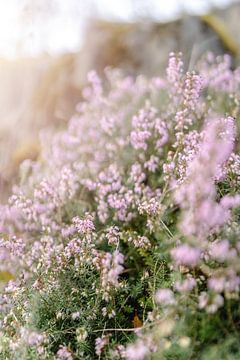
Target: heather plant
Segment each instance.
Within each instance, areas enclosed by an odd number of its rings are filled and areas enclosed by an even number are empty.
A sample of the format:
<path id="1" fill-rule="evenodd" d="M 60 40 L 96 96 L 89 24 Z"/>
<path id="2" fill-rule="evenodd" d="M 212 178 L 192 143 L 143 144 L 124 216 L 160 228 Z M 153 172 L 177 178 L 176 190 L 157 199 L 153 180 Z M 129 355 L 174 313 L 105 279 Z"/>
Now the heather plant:
<path id="1" fill-rule="evenodd" d="M 123 359 L 131 360 L 152 359 L 238 359 L 240 355 L 238 340 L 240 331 L 239 325 L 240 247 L 239 237 L 240 195 L 239 191 L 240 159 L 238 152 L 240 69 L 232 70 L 230 56 L 214 58 L 210 53 L 197 65 L 195 72 L 185 72 L 181 54 L 170 54 L 166 77 L 149 79 L 141 75 L 135 79 L 123 75 L 120 70 L 106 69 L 104 82 L 93 71 L 88 75 L 89 85 L 83 92 L 83 99 L 67 127 L 50 139 L 46 133 L 41 134 L 42 154 L 38 162 L 26 161 L 21 166 L 19 183 L 14 188 L 7 205 L 1 205 L 0 228 L 0 272 L 8 281 L 2 286 L 0 298 L 0 354 L 2 359 Z"/>

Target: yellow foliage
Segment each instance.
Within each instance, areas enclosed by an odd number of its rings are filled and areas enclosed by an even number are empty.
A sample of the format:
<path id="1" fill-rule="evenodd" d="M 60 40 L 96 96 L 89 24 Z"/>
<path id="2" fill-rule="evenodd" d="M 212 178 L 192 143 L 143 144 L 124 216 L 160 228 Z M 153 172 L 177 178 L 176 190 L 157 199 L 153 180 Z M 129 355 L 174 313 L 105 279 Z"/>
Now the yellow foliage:
<path id="1" fill-rule="evenodd" d="M 219 37 L 223 44 L 225 48 L 229 51 L 234 55 L 238 55 L 240 51 L 239 47 L 237 43 L 229 31 L 226 25 L 223 20 L 221 20 L 218 16 L 211 14 L 207 14 L 201 16 L 202 21 L 206 23 Z"/>
<path id="2" fill-rule="evenodd" d="M 13 274 L 7 271 L 0 271 L 0 282 L 7 282 L 14 279 L 14 278 Z"/>

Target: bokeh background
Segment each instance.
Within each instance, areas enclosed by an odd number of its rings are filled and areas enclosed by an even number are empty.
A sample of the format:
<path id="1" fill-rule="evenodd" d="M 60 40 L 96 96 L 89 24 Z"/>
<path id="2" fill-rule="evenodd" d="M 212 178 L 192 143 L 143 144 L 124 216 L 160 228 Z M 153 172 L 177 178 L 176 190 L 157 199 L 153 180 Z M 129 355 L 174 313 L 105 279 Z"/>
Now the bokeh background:
<path id="1" fill-rule="evenodd" d="M 95 69 L 101 74 L 106 66 L 119 67 L 127 74 L 135 76 L 142 74 L 149 76 L 161 75 L 166 65 L 169 52 L 180 51 L 184 53 L 186 68 L 192 69 L 197 60 L 207 51 L 212 51 L 216 54 L 230 53 L 233 58 L 233 67 L 240 62 L 240 1 L 218 0 L 91 0 L 0 0 L 0 201 L 5 202 L 12 186 L 17 179 L 20 165 L 25 159 L 37 159 L 40 155 L 39 136 L 47 136 L 66 126 L 68 120 L 74 112 L 77 104 L 81 99 L 81 91 L 86 83 L 86 76 L 88 71 Z"/>

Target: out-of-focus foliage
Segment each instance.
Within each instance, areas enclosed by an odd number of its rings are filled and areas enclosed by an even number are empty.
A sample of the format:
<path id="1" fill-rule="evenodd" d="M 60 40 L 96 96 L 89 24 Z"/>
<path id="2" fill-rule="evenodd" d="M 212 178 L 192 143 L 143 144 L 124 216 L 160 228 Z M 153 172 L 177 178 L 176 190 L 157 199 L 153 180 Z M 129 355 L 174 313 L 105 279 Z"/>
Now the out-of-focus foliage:
<path id="1" fill-rule="evenodd" d="M 35 59 L 25 59 L 13 61 L 0 60 L 0 150 L 2 154 L 0 161 L 0 198 L 5 201 L 12 185 L 15 181 L 20 163 L 25 159 L 36 159 L 39 155 L 39 131 L 46 128 L 52 130 L 64 126 L 69 118 L 75 111 L 75 107 L 81 96 L 81 91 L 86 82 L 86 73 L 95 68 L 102 76 L 105 66 L 119 67 L 123 69 L 126 74 L 136 75 L 140 73 L 151 77 L 163 72 L 170 51 L 184 51 L 185 69 L 192 69 L 196 61 L 202 53 L 210 50 L 219 55 L 226 51 L 231 52 L 237 62 L 239 49 L 238 36 L 239 29 L 238 24 L 239 4 L 235 4 L 224 10 L 214 10 L 214 13 L 201 18 L 185 16 L 178 20 L 163 24 L 151 20 L 129 23 L 92 19 L 89 23 L 85 32 L 82 49 L 75 53 L 56 56 L 42 55 Z M 61 9 L 56 2 L 36 1 L 34 2 L 25 2 L 22 21 L 26 28 L 31 24 L 36 26 L 50 21 L 51 17 Z M 72 9 L 68 16 L 79 18 L 81 6 L 77 4 L 68 5 Z M 138 2 L 132 5 L 136 11 L 141 6 Z M 43 32 L 47 29 L 42 24 Z"/>

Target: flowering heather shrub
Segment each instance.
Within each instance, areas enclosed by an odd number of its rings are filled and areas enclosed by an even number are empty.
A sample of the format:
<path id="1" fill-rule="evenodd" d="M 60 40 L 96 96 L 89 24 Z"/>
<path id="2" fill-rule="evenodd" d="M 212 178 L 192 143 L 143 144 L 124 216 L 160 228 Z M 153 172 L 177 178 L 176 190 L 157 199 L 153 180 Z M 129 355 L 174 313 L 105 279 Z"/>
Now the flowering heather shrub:
<path id="1" fill-rule="evenodd" d="M 140 75 L 136 80 L 123 77 L 120 71 L 106 69 L 106 80 L 103 84 L 94 71 L 89 74 L 89 86 L 83 92 L 85 101 L 78 105 L 77 113 L 70 121 L 67 129 L 57 134 L 49 146 L 49 139 L 42 137 L 42 158 L 37 163 L 26 161 L 22 164 L 19 186 L 15 187 L 7 205 L 1 205 L 0 272 L 10 279 L 2 288 L 0 299 L 0 353 L 2 359 L 124 359 L 130 360 L 153 359 L 239 359 L 240 310 L 239 299 L 240 275 L 240 195 L 239 191 L 240 165 L 238 130 L 240 83 L 240 69 L 232 70 L 229 56 L 216 59 L 211 54 L 197 66 L 196 72 L 184 73 L 181 54 L 170 54 L 166 78 L 147 79 Z"/>

